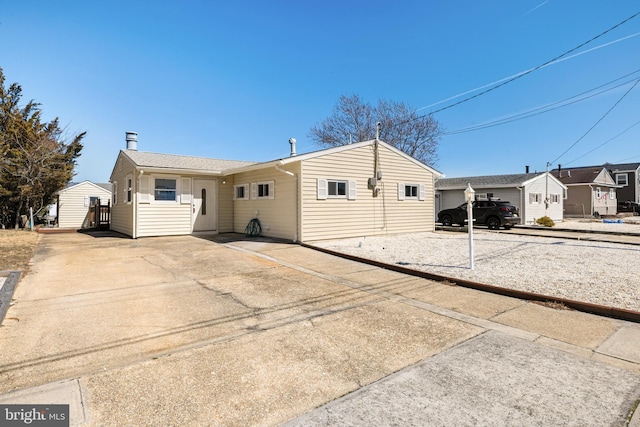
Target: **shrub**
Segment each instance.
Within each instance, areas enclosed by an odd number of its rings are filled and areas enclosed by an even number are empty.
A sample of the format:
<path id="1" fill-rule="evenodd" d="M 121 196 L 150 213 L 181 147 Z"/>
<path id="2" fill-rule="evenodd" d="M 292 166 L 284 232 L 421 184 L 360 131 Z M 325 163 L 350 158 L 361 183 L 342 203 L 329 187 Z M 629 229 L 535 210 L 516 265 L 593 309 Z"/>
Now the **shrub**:
<path id="1" fill-rule="evenodd" d="M 553 227 L 555 224 L 553 220 L 549 217 L 548 216 L 544 216 L 542 217 L 537 219 L 536 222 L 538 224 L 547 227 Z"/>

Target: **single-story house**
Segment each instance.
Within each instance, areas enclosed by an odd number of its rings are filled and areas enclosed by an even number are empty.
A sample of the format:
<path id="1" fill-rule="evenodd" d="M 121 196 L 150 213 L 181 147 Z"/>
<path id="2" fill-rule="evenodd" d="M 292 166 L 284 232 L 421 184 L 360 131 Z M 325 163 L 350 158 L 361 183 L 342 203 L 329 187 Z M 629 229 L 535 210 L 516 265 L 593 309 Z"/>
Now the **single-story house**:
<path id="1" fill-rule="evenodd" d="M 559 168 L 550 172 L 567 187 L 567 198 L 565 202 L 565 216 L 578 216 L 583 217 L 590 216 L 613 215 L 617 214 L 617 204 L 616 189 L 620 187 L 614 180 L 605 166 L 598 166 L 597 167 Z"/>
<path id="2" fill-rule="evenodd" d="M 91 216 L 90 207 L 96 203 L 107 204 L 111 199 L 112 195 L 110 183 L 95 183 L 88 181 L 84 181 L 79 183 L 71 183 L 64 189 L 58 192 L 56 204 L 49 207 L 49 215 L 55 216 L 55 222 L 59 228 L 74 228 L 79 229 L 92 227 L 92 220 Z"/>
<path id="3" fill-rule="evenodd" d="M 620 186 L 616 190 L 617 201 L 630 201 L 640 203 L 640 163 L 613 164 L 607 163 L 604 165 L 614 179 L 616 184 Z"/>
<path id="4" fill-rule="evenodd" d="M 549 216 L 554 222 L 561 222 L 563 218 L 563 208 L 567 187 L 551 174 L 545 172 L 541 173 L 533 173 L 498 175 L 438 179 L 435 184 L 437 211 L 458 206 L 465 202 L 464 191 L 469 183 L 476 192 L 476 200 L 483 200 L 498 199 L 510 202 L 518 208 L 520 212 L 522 225 L 535 224 L 536 220 L 544 216 Z"/>
<path id="5" fill-rule="evenodd" d="M 244 233 L 254 218 L 260 222 L 262 235 L 296 241 L 305 241 L 434 230 L 434 182 L 440 173 L 383 141 L 375 140 L 359 142 L 296 156 L 294 145 L 290 157 L 259 163 L 154 153 L 137 151 L 137 134 L 127 132 L 127 149 L 119 152 L 110 180 L 113 186 L 111 229 L 135 238 L 150 236 L 185 235 L 200 232 L 222 233 L 227 232 Z"/>

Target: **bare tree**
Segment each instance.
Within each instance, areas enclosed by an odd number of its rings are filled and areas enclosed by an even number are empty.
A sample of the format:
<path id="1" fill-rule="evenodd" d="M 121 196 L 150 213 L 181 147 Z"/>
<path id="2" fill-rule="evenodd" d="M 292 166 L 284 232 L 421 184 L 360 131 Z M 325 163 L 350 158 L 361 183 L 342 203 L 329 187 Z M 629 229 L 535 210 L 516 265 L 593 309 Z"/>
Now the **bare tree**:
<path id="1" fill-rule="evenodd" d="M 438 160 L 437 150 L 438 146 L 438 135 L 442 132 L 439 124 L 431 115 L 419 116 L 414 109 L 401 102 L 380 100 L 375 107 L 365 102 L 357 95 L 346 96 L 342 95 L 334 109 L 332 115 L 319 124 L 311 128 L 309 136 L 315 144 L 325 147 L 331 147 L 343 145 L 353 142 L 370 140 L 376 137 L 376 123 L 381 122 L 380 139 L 384 141 L 426 164 L 435 167 Z"/>

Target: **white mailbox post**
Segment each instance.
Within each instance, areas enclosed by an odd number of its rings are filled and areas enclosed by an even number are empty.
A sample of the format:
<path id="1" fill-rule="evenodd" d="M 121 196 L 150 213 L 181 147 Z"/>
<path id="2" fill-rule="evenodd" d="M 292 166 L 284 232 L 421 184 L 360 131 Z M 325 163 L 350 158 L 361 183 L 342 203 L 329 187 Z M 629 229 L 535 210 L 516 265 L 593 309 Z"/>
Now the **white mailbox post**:
<path id="1" fill-rule="evenodd" d="M 473 208 L 472 204 L 474 200 L 475 196 L 475 190 L 471 186 L 469 182 L 467 187 L 464 192 L 465 198 L 467 205 L 468 220 L 467 218 L 468 225 L 469 245 L 469 267 L 472 271 L 474 269 L 473 242 L 473 214 L 472 210 Z"/>

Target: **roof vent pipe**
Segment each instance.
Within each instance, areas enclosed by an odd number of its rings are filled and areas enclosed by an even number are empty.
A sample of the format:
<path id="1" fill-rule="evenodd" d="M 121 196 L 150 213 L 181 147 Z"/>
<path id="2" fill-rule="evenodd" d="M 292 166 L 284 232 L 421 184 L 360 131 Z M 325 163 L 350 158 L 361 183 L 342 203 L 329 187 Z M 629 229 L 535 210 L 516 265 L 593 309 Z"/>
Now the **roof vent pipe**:
<path id="1" fill-rule="evenodd" d="M 127 150 L 137 150 L 137 133 L 135 132 L 127 131 L 126 134 L 126 146 Z"/>
<path id="2" fill-rule="evenodd" d="M 530 172 L 529 165 L 526 165 L 525 168 L 525 173 L 529 174 L 528 173 Z"/>
<path id="3" fill-rule="evenodd" d="M 296 156 L 296 140 L 295 138 L 291 138 L 290 137 L 289 142 L 291 146 L 291 150 L 290 155 L 291 157 Z"/>

